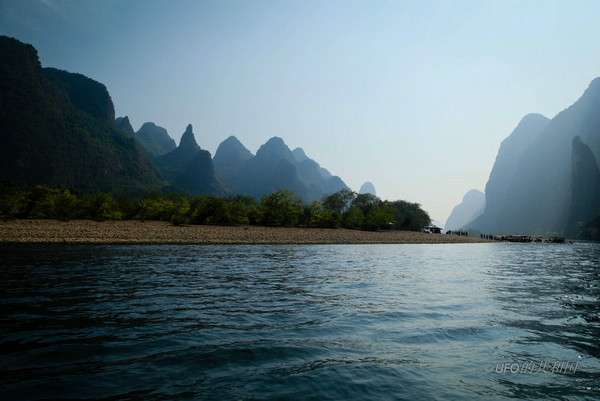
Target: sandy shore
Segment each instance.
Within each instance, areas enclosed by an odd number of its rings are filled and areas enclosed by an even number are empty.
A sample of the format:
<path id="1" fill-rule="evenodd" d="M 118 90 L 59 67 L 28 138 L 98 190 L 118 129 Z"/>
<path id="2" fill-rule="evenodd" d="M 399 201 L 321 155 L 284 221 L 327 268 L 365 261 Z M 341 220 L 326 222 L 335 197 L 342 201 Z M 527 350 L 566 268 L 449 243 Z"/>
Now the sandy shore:
<path id="1" fill-rule="evenodd" d="M 174 226 L 167 222 L 114 221 L 100 222 L 81 220 L 66 222 L 51 220 L 15 220 L 0 223 L 0 243 L 92 243 L 135 244 L 349 244 L 372 243 L 472 243 L 489 241 L 477 238 L 468 238 L 451 235 L 401 231 L 391 231 L 375 232 L 341 229 L 295 228 L 244 226 L 204 226 L 196 225 Z"/>

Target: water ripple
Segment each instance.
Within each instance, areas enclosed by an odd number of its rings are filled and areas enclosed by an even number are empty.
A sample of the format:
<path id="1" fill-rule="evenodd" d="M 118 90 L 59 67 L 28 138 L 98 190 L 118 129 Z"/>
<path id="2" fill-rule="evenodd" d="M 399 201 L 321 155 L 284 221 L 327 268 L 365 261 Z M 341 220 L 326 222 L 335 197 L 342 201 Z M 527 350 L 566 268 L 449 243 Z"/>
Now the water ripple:
<path id="1" fill-rule="evenodd" d="M 1 399 L 77 398 L 82 399 L 437 399 L 520 398 L 587 399 L 599 397 L 600 345 L 600 246 L 596 244 L 456 244 L 452 245 L 216 246 L 156 246 L 26 245 L 0 248 L 1 317 L 0 366 Z M 580 361 L 575 373 L 524 374 L 485 372 L 485 364 L 557 361 Z"/>

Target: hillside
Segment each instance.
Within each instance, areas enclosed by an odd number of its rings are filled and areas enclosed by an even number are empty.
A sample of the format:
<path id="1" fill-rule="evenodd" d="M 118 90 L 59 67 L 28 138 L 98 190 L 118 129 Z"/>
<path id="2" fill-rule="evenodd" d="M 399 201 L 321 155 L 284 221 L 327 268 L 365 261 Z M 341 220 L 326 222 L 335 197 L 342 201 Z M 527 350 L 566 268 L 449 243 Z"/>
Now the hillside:
<path id="1" fill-rule="evenodd" d="M 156 163 L 162 173 L 169 181 L 173 185 L 177 188 L 183 190 L 192 195 L 203 195 L 222 196 L 224 192 L 220 183 L 216 177 L 214 170 L 213 162 L 209 152 L 200 148 L 196 141 L 191 124 L 189 124 L 181 138 L 179 146 L 171 151 L 157 158 Z"/>
<path id="2" fill-rule="evenodd" d="M 326 193 L 334 193 L 342 189 L 349 189 L 338 176 L 333 176 L 315 161 L 307 157 L 301 147 L 291 151 L 281 137 L 273 137 L 261 146 L 255 156 L 232 135 L 220 144 L 214 157 L 215 169 L 218 178 L 229 193 L 237 193 L 257 198 L 280 189 L 292 190 L 306 202 L 320 199 Z"/>
<path id="3" fill-rule="evenodd" d="M 31 46 L 2 35 L 0 39 L 0 140 L 0 179 L 9 180 L 19 185 L 45 184 L 57 187 L 68 187 L 91 191 L 97 190 L 115 192 L 129 191 L 134 193 L 159 189 L 166 184 L 158 172 L 132 138 L 126 136 L 115 125 L 113 103 L 105 86 L 85 76 L 51 68 L 42 68 L 35 49 Z"/>
<path id="4" fill-rule="evenodd" d="M 589 170 L 597 169 L 597 162 L 600 151 L 600 78 L 596 78 L 589 86 L 582 96 L 572 105 L 550 120 L 538 115 L 527 116 L 503 143 L 500 149 L 486 188 L 486 205 L 484 213 L 468 226 L 486 232 L 496 232 L 530 234 L 568 233 L 574 235 L 572 227 L 585 221 L 573 221 L 596 214 L 600 199 L 594 192 L 583 197 L 579 195 L 584 191 L 596 190 L 573 181 L 595 174 Z M 573 162 L 580 156 L 585 158 L 585 164 Z M 571 201 L 580 202 L 573 209 Z M 579 145 L 584 143 L 589 152 Z M 574 167 L 579 169 L 574 177 Z"/>

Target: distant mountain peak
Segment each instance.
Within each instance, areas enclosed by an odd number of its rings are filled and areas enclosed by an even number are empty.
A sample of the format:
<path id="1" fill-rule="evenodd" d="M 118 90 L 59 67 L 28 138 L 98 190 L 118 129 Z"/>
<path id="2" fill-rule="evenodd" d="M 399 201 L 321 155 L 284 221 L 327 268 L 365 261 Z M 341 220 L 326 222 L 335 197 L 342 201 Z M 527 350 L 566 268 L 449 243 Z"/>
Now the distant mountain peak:
<path id="1" fill-rule="evenodd" d="M 216 160 L 221 158 L 226 159 L 231 157 L 235 155 L 235 157 L 239 157 L 245 160 L 253 156 L 249 150 L 234 136 L 230 136 L 222 142 L 217 149 L 214 159 Z"/>
<path id="2" fill-rule="evenodd" d="M 373 195 L 376 196 L 376 190 L 374 185 L 372 182 L 366 181 L 361 187 L 359 191 L 359 194 L 364 194 L 368 193 Z"/>
<path id="3" fill-rule="evenodd" d="M 445 224 L 445 230 L 454 230 L 466 228 L 470 228 L 468 226 L 472 221 L 483 213 L 485 206 L 485 195 L 480 191 L 475 189 L 471 189 L 464 195 L 461 203 L 453 208 L 451 215 L 448 218 Z"/>
<path id="4" fill-rule="evenodd" d="M 285 143 L 283 139 L 282 138 L 277 136 L 274 136 L 268 139 L 266 143 L 272 142 L 276 143 L 277 142 L 281 143 Z"/>
<path id="5" fill-rule="evenodd" d="M 128 136 L 133 136 L 135 132 L 132 127 L 129 119 L 128 116 L 124 116 L 126 117 L 120 117 L 116 118 L 115 122 L 117 126 L 122 132 Z"/>
<path id="6" fill-rule="evenodd" d="M 169 136 L 167 130 L 159 126 L 152 122 L 147 122 L 142 125 L 142 127 L 135 133 L 134 138 L 143 145 L 149 153 L 155 156 L 161 156 L 171 151 L 177 147 L 174 140 Z"/>
<path id="7" fill-rule="evenodd" d="M 262 160 L 262 159 L 277 162 L 281 159 L 285 159 L 291 163 L 295 163 L 295 158 L 293 154 L 282 138 L 278 137 L 272 137 L 264 144 L 260 147 L 256 154 L 257 159 Z"/>
<path id="8" fill-rule="evenodd" d="M 149 128 L 153 128 L 157 127 L 155 123 L 153 122 L 145 122 L 140 129 L 140 130 Z"/>
<path id="9" fill-rule="evenodd" d="M 192 129 L 192 125 L 188 123 L 188 125 L 180 140 L 179 148 L 186 149 L 194 149 L 192 150 L 197 151 L 201 150 L 200 146 L 197 143 Z"/>
<path id="10" fill-rule="evenodd" d="M 305 153 L 303 149 L 299 147 L 296 147 L 292 152 L 297 162 L 301 162 L 307 159 L 308 159 L 308 157 Z"/>
<path id="11" fill-rule="evenodd" d="M 236 136 L 232 135 L 225 139 L 219 146 L 219 148 L 228 149 L 244 150 L 245 151 L 250 152 L 239 140 Z"/>

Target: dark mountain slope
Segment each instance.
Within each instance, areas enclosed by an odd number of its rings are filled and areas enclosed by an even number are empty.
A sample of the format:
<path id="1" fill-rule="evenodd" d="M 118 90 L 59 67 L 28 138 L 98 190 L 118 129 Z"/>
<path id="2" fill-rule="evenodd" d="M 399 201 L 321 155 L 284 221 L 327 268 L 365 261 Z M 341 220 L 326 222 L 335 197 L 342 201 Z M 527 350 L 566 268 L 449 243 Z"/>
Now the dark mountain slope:
<path id="1" fill-rule="evenodd" d="M 117 192 L 124 191 L 137 192 L 158 189 L 166 184 L 132 138 L 127 138 L 116 126 L 114 120 L 114 107 L 107 91 L 103 85 L 84 76 L 54 69 L 42 69 L 34 48 L 9 37 L 0 37 L 0 131 L 0 179 L 7 179 L 21 185 L 44 184 L 54 186 L 69 187 L 92 191 L 97 190 Z"/>
<path id="2" fill-rule="evenodd" d="M 116 118 L 115 123 L 120 130 L 127 136 L 129 137 L 133 137 L 135 133 L 127 115 L 124 117 L 120 117 Z"/>

